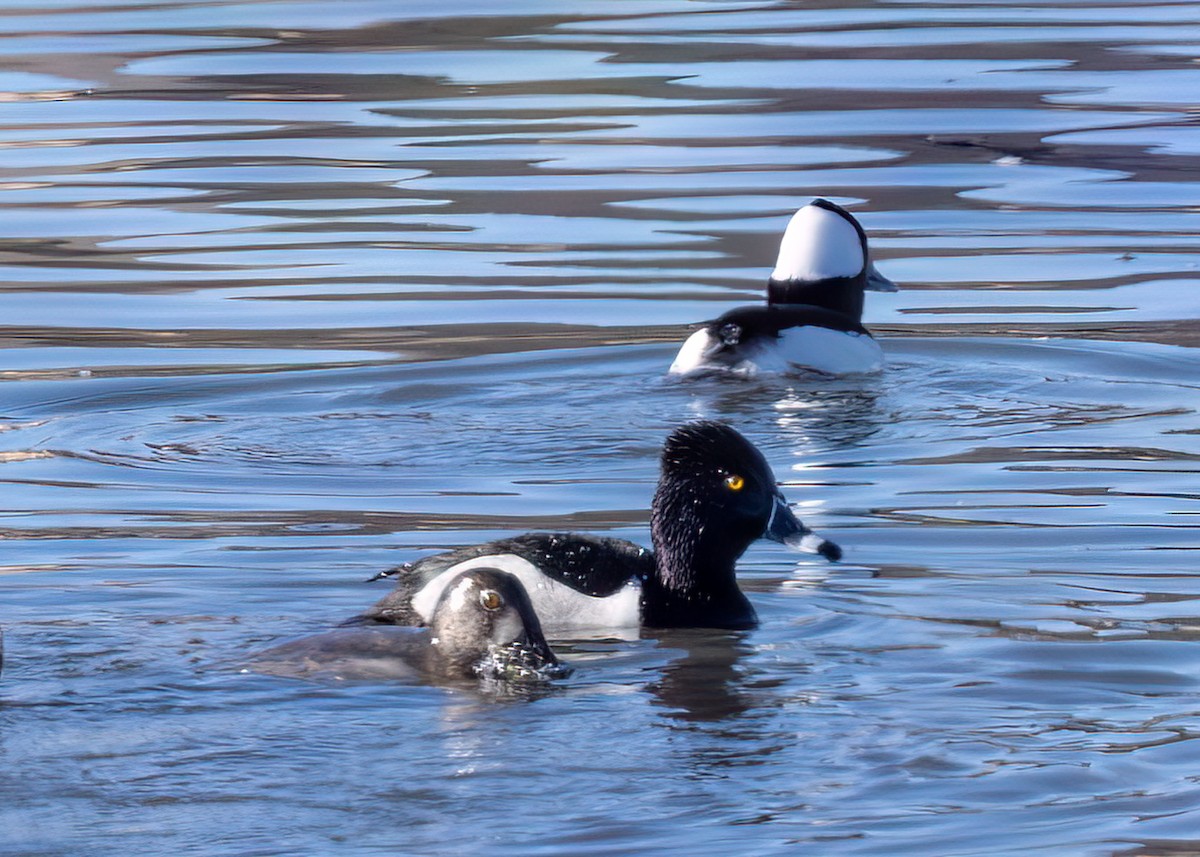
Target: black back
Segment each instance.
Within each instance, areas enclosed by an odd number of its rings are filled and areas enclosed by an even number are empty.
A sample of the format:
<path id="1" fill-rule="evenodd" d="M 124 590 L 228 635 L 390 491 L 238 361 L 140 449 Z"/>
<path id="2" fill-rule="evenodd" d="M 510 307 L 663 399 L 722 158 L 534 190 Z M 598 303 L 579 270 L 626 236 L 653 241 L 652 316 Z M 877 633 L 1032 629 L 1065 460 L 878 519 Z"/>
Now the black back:
<path id="1" fill-rule="evenodd" d="M 715 335 L 728 345 L 735 345 L 748 340 L 775 338 L 784 330 L 797 327 L 814 326 L 837 331 L 871 335 L 862 324 L 849 316 L 817 306 L 747 306 L 733 309 L 705 325 Z"/>

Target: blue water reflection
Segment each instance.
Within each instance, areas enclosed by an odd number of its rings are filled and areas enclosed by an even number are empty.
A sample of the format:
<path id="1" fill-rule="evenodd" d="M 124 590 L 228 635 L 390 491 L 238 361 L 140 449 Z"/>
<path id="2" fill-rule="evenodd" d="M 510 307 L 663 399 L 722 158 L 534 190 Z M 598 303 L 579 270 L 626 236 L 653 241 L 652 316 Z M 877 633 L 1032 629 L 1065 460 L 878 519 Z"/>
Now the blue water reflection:
<path id="1" fill-rule="evenodd" d="M 524 0 L 517 3 L 345 2 L 91 3 L 18 0 L 0 14 L 0 250 L 0 456 L 4 672 L 0 680 L 0 850 L 13 853 L 682 854 L 706 853 L 1164 855 L 1197 851 L 1197 541 L 1200 387 L 1195 100 L 1196 6 L 857 1 L 833 8 L 723 0 Z M 761 446 L 802 518 L 847 550 L 837 566 L 756 543 L 739 570 L 762 626 L 739 634 L 686 631 L 561 645 L 576 673 L 546 694 L 517 699 L 436 686 L 334 686 L 240 673 L 246 652 L 339 623 L 381 596 L 374 572 L 440 550 L 533 529 L 574 529 L 648 542 L 648 510 L 663 436 L 686 418 L 727 419 Z M 815 194 L 848 206 L 868 230 L 877 265 L 903 290 L 868 296 L 864 320 L 883 343 L 887 371 L 873 379 L 667 379 L 663 374 L 690 325 L 760 300 L 789 214 Z"/>

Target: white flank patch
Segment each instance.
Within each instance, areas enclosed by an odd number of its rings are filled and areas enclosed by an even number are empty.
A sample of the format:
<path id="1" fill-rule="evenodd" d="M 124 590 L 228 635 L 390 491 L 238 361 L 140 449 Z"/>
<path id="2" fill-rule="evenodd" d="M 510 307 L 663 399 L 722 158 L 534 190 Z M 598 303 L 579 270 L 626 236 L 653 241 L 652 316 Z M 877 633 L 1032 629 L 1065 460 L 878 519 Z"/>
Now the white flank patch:
<path id="1" fill-rule="evenodd" d="M 871 336 L 854 332 L 844 332 L 816 326 L 803 326 L 784 330 L 777 341 L 764 347 L 762 357 L 756 361 L 760 370 L 782 372 L 806 369 L 833 375 L 866 374 L 881 371 L 884 365 L 883 351 Z"/>
<path id="2" fill-rule="evenodd" d="M 412 606 L 427 624 L 442 593 L 452 578 L 464 571 L 475 568 L 493 568 L 513 574 L 525 588 L 546 636 L 577 638 L 583 636 L 624 637 L 628 635 L 612 632 L 622 629 L 638 629 L 640 625 L 640 585 L 629 583 L 613 595 L 604 598 L 588 596 L 545 576 L 526 560 L 513 554 L 500 554 L 475 558 L 450 567 L 436 577 L 413 597 Z M 451 599 L 458 593 L 452 590 Z"/>
<path id="3" fill-rule="evenodd" d="M 703 369 L 713 368 L 711 364 L 706 363 L 704 356 L 705 352 L 713 345 L 713 338 L 705 327 L 693 333 L 683 344 L 668 371 L 671 374 L 681 375 Z"/>
<path id="4" fill-rule="evenodd" d="M 781 243 L 776 266 L 771 276 L 775 280 L 791 280 L 814 281 L 835 277 L 853 277 L 863 270 L 865 263 L 861 241 L 855 227 L 836 212 L 811 204 L 798 210 L 790 220 Z"/>
<path id="5" fill-rule="evenodd" d="M 877 373 L 884 368 L 884 354 L 878 343 L 868 335 L 808 325 L 785 329 L 777 339 L 755 341 L 745 340 L 732 350 L 740 359 L 734 361 L 705 359 L 703 353 L 710 338 L 706 330 L 697 331 L 684 344 L 669 370 L 671 374 L 685 375 L 691 373 L 715 371 L 750 377 L 763 373 L 783 374 L 800 371 L 812 371 L 834 376 Z"/>

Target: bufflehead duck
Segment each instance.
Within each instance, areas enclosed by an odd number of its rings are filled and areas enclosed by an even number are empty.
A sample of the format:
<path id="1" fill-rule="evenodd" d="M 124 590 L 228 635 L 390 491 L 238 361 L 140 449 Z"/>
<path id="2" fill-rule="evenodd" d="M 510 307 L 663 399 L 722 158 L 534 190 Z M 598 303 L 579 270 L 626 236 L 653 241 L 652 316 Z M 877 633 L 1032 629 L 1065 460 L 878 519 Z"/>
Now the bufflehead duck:
<path id="1" fill-rule="evenodd" d="M 678 427 L 667 439 L 661 458 L 661 476 L 651 508 L 652 552 L 629 541 L 569 533 L 534 533 L 432 556 L 376 575 L 397 578 L 397 588 L 355 621 L 364 623 L 425 624 L 449 581 L 462 570 L 482 565 L 505 569 L 522 581 L 546 632 L 557 638 L 650 627 L 706 627 L 742 629 L 757 625 L 755 611 L 736 583 L 734 563 L 754 540 L 765 537 L 837 561 L 842 550 L 805 527 L 790 510 L 763 455 L 739 433 L 723 423 L 704 421 Z"/>
<path id="2" fill-rule="evenodd" d="M 762 372 L 814 371 L 833 375 L 871 373 L 883 369 L 883 352 L 861 322 L 865 290 L 896 291 L 896 285 L 878 272 L 869 257 L 866 234 L 853 216 L 839 205 L 818 198 L 793 214 L 781 243 L 777 263 L 768 281 L 766 307 L 739 307 L 704 325 L 685 341 L 668 372 L 680 375 L 719 371 L 750 375 Z"/>
<path id="3" fill-rule="evenodd" d="M 511 575 L 492 567 L 476 567 L 453 574 L 445 583 L 433 608 L 428 628 L 371 627 L 343 628 L 278 645 L 256 655 L 248 666 L 255 671 L 284 676 L 360 680 L 429 678 L 446 679 L 491 679 L 522 682 L 547 680 L 570 672 L 557 659 L 546 642 L 539 620 L 522 585 Z"/>

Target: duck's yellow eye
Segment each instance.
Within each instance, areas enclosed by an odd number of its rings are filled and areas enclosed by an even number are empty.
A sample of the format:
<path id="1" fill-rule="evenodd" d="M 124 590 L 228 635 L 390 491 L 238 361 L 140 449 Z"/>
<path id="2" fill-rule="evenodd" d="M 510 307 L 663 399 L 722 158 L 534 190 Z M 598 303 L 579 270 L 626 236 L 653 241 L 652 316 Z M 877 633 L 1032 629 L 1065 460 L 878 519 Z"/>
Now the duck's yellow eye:
<path id="1" fill-rule="evenodd" d="M 725 480 L 726 486 L 731 490 L 736 492 L 742 490 L 745 484 L 745 480 L 742 476 L 734 474 L 729 476 Z"/>
<path id="2" fill-rule="evenodd" d="M 496 590 L 481 590 L 480 597 L 480 603 L 487 611 L 494 611 L 499 609 L 504 605 L 504 601 L 502 597 Z"/>

